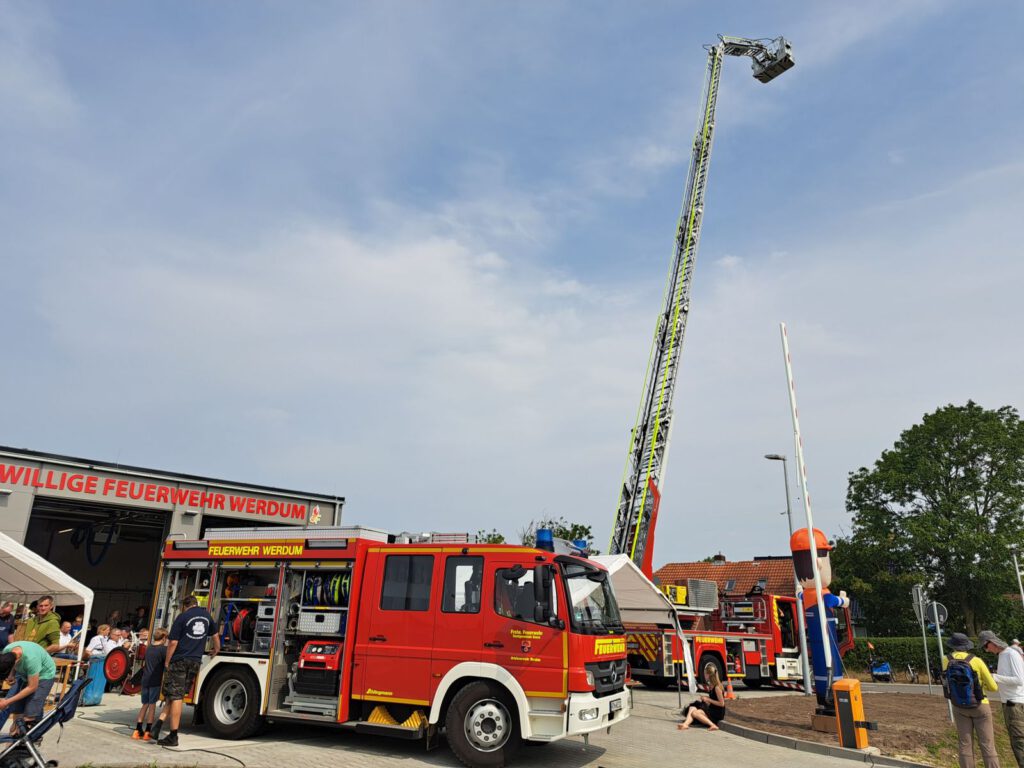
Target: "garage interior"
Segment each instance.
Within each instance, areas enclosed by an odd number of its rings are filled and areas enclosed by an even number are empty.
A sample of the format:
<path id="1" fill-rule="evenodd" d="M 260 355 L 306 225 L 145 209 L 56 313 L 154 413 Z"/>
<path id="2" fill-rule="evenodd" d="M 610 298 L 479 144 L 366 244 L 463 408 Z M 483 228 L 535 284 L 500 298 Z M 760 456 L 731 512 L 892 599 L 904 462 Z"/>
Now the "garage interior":
<path id="1" fill-rule="evenodd" d="M 93 616 L 101 623 L 116 609 L 123 618 L 134 616 L 139 605 L 149 611 L 163 542 L 166 537 L 170 513 L 54 498 L 36 497 L 25 539 L 26 546 L 93 590 L 95 594 Z M 57 605 L 57 609 L 64 619 L 71 620 L 82 607 Z"/>

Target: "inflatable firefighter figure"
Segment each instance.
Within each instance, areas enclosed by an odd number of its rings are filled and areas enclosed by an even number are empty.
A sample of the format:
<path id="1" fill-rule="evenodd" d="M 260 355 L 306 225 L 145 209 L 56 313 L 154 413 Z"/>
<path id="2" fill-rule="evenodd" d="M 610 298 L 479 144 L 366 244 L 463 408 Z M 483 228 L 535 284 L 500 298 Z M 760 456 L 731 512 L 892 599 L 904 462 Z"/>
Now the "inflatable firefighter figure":
<path id="1" fill-rule="evenodd" d="M 819 710 L 823 714 L 834 714 L 834 707 L 829 691 L 830 683 L 843 678 L 843 666 L 838 646 L 837 625 L 834 609 L 847 607 L 850 601 L 843 590 L 836 596 L 828 590 L 832 578 L 829 554 L 831 547 L 823 532 L 814 528 L 814 541 L 817 552 L 817 562 L 823 594 L 823 601 L 829 637 L 822 637 L 810 544 L 807 529 L 803 528 L 793 534 L 790 542 L 796 576 L 802 588 L 807 638 L 813 668 L 814 684 Z M 826 663 L 824 645 L 826 641 L 830 643 L 832 662 L 832 676 L 830 682 Z"/>

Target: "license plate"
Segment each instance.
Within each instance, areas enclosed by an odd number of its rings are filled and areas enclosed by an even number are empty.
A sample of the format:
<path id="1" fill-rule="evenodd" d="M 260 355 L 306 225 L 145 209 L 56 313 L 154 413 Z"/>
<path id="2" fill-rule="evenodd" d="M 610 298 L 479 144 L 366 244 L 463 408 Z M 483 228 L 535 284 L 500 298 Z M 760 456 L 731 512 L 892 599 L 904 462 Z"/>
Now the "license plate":
<path id="1" fill-rule="evenodd" d="M 610 711 L 614 712 L 622 709 L 623 703 L 621 699 L 615 699 L 610 701 Z"/>

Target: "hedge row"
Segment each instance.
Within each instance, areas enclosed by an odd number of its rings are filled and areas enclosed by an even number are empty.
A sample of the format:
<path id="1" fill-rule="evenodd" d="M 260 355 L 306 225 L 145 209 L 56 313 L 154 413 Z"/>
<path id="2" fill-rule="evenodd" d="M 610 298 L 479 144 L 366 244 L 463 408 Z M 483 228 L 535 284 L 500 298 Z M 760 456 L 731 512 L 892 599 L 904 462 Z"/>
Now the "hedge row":
<path id="1" fill-rule="evenodd" d="M 888 661 L 895 671 L 903 671 L 909 662 L 922 674 L 925 669 L 925 658 L 922 637 L 912 637 L 856 638 L 854 648 L 843 657 L 844 667 L 851 670 L 866 671 L 868 667 L 869 641 L 876 647 L 872 653 L 876 661 Z M 934 666 L 937 661 L 937 644 L 934 636 L 929 636 L 928 655 Z"/>

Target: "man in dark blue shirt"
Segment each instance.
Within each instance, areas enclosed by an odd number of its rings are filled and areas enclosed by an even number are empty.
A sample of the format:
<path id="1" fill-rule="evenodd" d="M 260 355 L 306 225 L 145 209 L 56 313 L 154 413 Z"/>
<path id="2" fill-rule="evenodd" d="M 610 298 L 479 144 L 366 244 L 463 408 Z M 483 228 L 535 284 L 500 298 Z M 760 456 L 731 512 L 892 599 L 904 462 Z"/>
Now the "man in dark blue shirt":
<path id="1" fill-rule="evenodd" d="M 198 673 L 208 637 L 214 638 L 209 656 L 216 656 L 220 649 L 220 641 L 214 621 L 206 609 L 199 606 L 196 596 L 189 595 L 182 602 L 182 613 L 174 620 L 168 636 L 169 642 L 166 654 L 168 661 L 163 680 L 163 694 L 168 704 L 161 713 L 160 719 L 153 727 L 152 738 L 156 739 L 165 719 L 170 719 L 170 732 L 157 742 L 163 746 L 178 747 L 177 733 L 183 706 L 183 697 L 188 694 Z"/>

